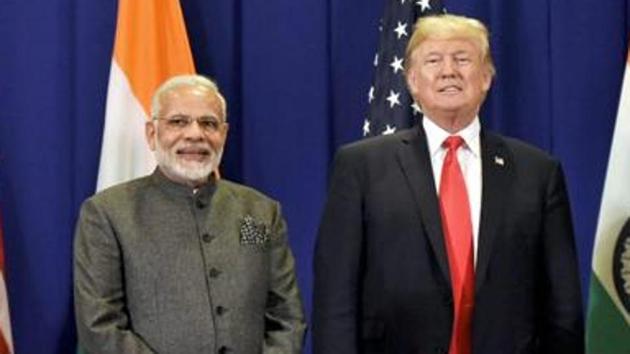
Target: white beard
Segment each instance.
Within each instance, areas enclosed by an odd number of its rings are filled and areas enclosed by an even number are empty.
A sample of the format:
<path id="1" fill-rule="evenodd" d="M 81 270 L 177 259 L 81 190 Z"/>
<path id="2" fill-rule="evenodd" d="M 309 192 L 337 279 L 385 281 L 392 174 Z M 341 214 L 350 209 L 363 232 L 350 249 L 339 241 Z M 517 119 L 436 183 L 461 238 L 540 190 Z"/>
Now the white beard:
<path id="1" fill-rule="evenodd" d="M 198 184 L 206 182 L 209 176 L 219 165 L 221 161 L 223 152 L 223 148 L 216 151 L 207 144 L 201 144 L 201 145 L 210 152 L 209 160 L 203 162 L 195 161 L 181 161 L 175 151 L 188 145 L 200 146 L 200 144 L 192 144 L 180 143 L 168 150 L 163 148 L 159 142 L 157 142 L 154 154 L 158 165 L 168 177 L 187 184 Z"/>

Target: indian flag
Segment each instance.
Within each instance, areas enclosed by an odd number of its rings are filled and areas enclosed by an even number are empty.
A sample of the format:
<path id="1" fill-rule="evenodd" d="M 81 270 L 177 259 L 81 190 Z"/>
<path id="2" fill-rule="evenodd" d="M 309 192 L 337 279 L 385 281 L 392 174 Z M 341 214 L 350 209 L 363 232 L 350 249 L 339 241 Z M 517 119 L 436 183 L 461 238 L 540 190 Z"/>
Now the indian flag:
<path id="1" fill-rule="evenodd" d="M 592 270 L 587 325 L 587 336 L 586 341 L 588 354 L 630 354 L 630 224 L 629 220 L 630 216 L 630 53 L 629 53 L 611 148 L 600 210 L 593 255 Z"/>
<path id="2" fill-rule="evenodd" d="M 0 354 L 10 354 L 14 353 L 12 339 L 9 311 L 9 306 L 5 278 L 3 235 L 1 221 L 0 217 Z"/>
<path id="3" fill-rule="evenodd" d="M 155 166 L 155 160 L 145 141 L 144 125 L 150 118 L 151 96 L 160 84 L 171 76 L 181 74 L 193 74 L 195 70 L 179 0 L 152 0 L 148 1 L 130 0 L 119 0 L 118 14 L 114 50 L 110 72 L 102 146 L 97 186 L 98 191 L 118 183 L 150 173 Z"/>

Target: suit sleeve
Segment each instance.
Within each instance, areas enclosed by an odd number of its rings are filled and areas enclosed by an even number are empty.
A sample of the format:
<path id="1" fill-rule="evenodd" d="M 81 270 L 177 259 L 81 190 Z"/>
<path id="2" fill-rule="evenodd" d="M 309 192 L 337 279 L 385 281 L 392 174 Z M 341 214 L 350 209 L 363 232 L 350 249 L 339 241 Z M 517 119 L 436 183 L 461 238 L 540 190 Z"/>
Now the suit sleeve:
<path id="1" fill-rule="evenodd" d="M 131 329 L 125 303 L 125 293 L 122 270 L 123 266 L 121 253 L 112 227 L 102 211 L 93 201 L 89 200 L 82 206 L 76 230 L 74 242 L 74 291 L 76 316 L 79 345 L 85 353 L 123 353 L 142 354 L 155 352 Z"/>
<path id="2" fill-rule="evenodd" d="M 270 282 L 265 314 L 265 337 L 263 348 L 263 354 L 301 354 L 302 346 L 306 327 L 303 309 L 295 273 L 295 262 L 287 241 L 287 231 L 286 224 L 280 212 L 280 207 L 277 205 L 271 232 L 272 238 L 270 254 Z"/>
<path id="3" fill-rule="evenodd" d="M 360 279 L 360 262 L 362 251 L 363 228 L 362 209 L 362 197 L 358 174 L 352 164 L 358 163 L 348 155 L 349 150 L 341 149 L 335 160 L 328 195 L 317 238 L 314 259 L 315 278 L 314 288 L 313 329 L 313 346 L 314 354 L 359 354 L 359 343 L 360 331 L 358 327 L 360 319 L 359 313 Z"/>
<path id="4" fill-rule="evenodd" d="M 540 353 L 556 353 L 579 354 L 584 353 L 583 321 L 580 286 L 578 274 L 578 266 L 568 197 L 563 174 L 560 164 L 556 163 L 551 173 L 547 184 L 542 243 L 543 250 L 542 261 L 542 266 L 544 277 L 544 283 L 541 290 L 544 310 L 541 314 L 542 325 L 540 336 Z"/>

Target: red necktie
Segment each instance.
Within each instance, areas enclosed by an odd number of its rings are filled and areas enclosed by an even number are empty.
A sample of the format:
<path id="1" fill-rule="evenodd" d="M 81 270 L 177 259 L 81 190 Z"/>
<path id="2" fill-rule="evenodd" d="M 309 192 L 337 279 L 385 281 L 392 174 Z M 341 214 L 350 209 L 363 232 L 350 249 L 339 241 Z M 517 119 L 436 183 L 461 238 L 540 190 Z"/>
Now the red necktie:
<path id="1" fill-rule="evenodd" d="M 471 336 L 471 323 L 474 300 L 474 275 L 471 214 L 468 196 L 464 179 L 457 157 L 457 150 L 463 143 L 463 139 L 458 136 L 449 136 L 442 145 L 448 150 L 442 168 L 439 196 L 444 235 L 449 264 L 453 294 L 454 312 L 453 330 L 450 345 L 449 354 L 470 354 L 472 349 Z"/>

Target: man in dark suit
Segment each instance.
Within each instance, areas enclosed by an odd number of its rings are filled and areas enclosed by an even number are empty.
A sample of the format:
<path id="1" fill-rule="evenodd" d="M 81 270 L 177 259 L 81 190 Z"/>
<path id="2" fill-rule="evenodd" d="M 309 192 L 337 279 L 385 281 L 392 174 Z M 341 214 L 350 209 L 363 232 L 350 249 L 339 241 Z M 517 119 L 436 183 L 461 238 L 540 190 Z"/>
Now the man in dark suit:
<path id="1" fill-rule="evenodd" d="M 295 276 L 294 260 L 287 241 L 287 228 L 277 202 L 250 188 L 218 178 L 217 172 L 227 135 L 226 103 L 215 84 L 207 78 L 192 75 L 174 77 L 162 85 L 154 96 L 152 110 L 153 120 L 146 123 L 146 135 L 150 148 L 155 151 L 158 166 L 153 174 L 109 188 L 88 199 L 82 206 L 74 243 L 74 292 L 79 345 L 88 353 L 174 353 L 179 354 L 220 353 L 300 354 L 305 327 L 302 305 Z"/>
<path id="2" fill-rule="evenodd" d="M 419 354 L 446 353 L 452 354 L 583 353 L 583 320 L 574 239 L 566 187 L 559 162 L 542 151 L 519 141 L 481 130 L 478 113 L 492 80 L 494 69 L 489 49 L 487 28 L 477 20 L 450 15 L 421 18 L 408 45 L 406 56 L 406 75 L 411 94 L 424 112 L 424 119 L 417 127 L 394 134 L 365 140 L 341 148 L 336 157 L 329 193 L 316 244 L 313 324 L 314 354 L 414 353 Z"/>

